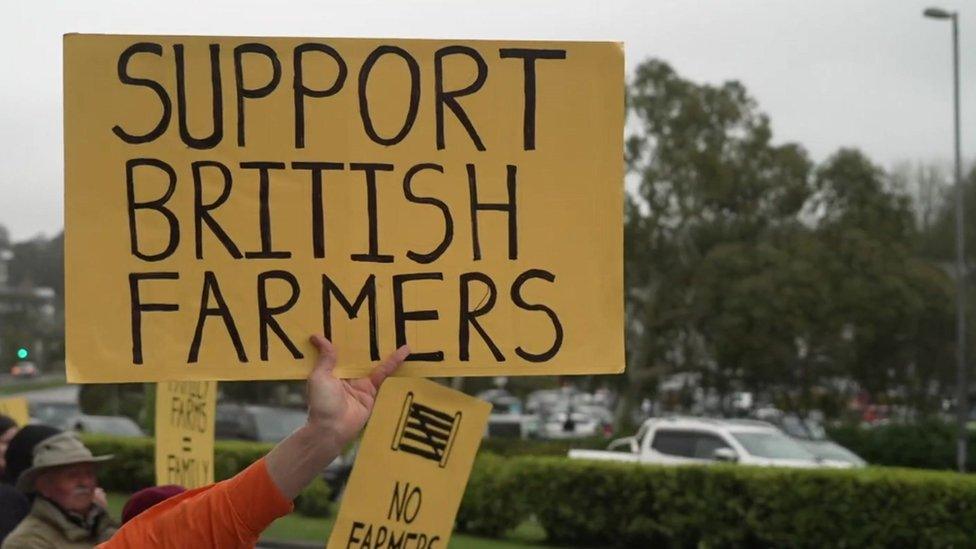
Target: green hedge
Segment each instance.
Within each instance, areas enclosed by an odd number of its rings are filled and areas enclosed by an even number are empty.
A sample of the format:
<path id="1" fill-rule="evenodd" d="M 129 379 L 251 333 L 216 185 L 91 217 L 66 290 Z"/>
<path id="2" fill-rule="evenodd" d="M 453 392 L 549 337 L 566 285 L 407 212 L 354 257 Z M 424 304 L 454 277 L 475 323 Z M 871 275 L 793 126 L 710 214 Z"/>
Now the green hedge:
<path id="1" fill-rule="evenodd" d="M 944 472 L 886 468 L 851 470 L 797 470 L 735 466 L 667 467 L 570 460 L 562 457 L 502 457 L 484 452 L 476 461 L 457 517 L 458 530 L 495 537 L 533 518 L 539 522 L 552 542 L 575 546 L 668 547 L 976 547 L 976 477 Z M 114 453 L 118 458 L 103 465 L 103 487 L 128 493 L 153 484 L 152 440 L 86 436 L 86 441 L 95 453 Z M 267 445 L 218 441 L 216 452 L 217 478 L 227 478 L 268 451 Z M 295 501 L 297 510 L 318 517 L 329 513 L 327 485 L 318 480 Z"/>
<path id="2" fill-rule="evenodd" d="M 531 512 L 521 489 L 517 484 L 519 476 L 516 469 L 508 459 L 488 453 L 479 456 L 474 464 L 456 519 L 458 526 L 464 531 L 482 536 L 497 537 L 506 531 L 520 524 Z"/>
<path id="3" fill-rule="evenodd" d="M 154 454 L 155 449 L 154 440 L 149 438 L 117 437 L 98 435 L 83 435 L 82 438 L 94 454 L 113 454 L 116 458 L 104 465 L 100 477 L 101 486 L 107 490 L 130 493 L 155 485 Z M 215 445 L 214 471 L 216 480 L 222 480 L 231 477 L 268 452 L 273 445 L 238 441 L 217 441 Z"/>
<path id="4" fill-rule="evenodd" d="M 829 429 L 829 434 L 835 441 L 853 451 L 872 464 L 878 465 L 943 470 L 954 470 L 956 466 L 955 454 L 956 448 L 955 426 L 942 421 L 932 420 L 915 424 L 891 425 L 866 428 L 854 426 Z M 970 433 L 969 439 L 967 471 L 976 470 L 976 433 Z"/>
<path id="5" fill-rule="evenodd" d="M 103 464 L 99 475 L 101 487 L 109 491 L 130 493 L 155 485 L 154 455 L 155 447 L 154 440 L 149 438 L 114 437 L 98 435 L 83 435 L 83 440 L 95 455 L 113 454 L 116 458 Z M 215 446 L 214 469 L 216 481 L 230 478 L 267 453 L 274 445 L 239 441 L 216 441 Z M 329 515 L 331 508 L 330 502 L 331 490 L 324 480 L 318 478 L 296 498 L 295 507 L 298 512 L 309 516 L 324 517 Z"/>
<path id="6" fill-rule="evenodd" d="M 534 515 L 553 542 L 576 546 L 669 547 L 919 547 L 976 546 L 976 478 L 944 473 L 877 468 L 862 470 L 797 470 L 727 466 L 695 467 L 660 467 L 570 460 L 563 458 L 514 458 L 506 460 L 478 460 L 459 515 L 458 528 L 469 532 L 504 532 Z M 501 508 L 505 514 L 495 515 L 485 529 L 484 515 Z"/>

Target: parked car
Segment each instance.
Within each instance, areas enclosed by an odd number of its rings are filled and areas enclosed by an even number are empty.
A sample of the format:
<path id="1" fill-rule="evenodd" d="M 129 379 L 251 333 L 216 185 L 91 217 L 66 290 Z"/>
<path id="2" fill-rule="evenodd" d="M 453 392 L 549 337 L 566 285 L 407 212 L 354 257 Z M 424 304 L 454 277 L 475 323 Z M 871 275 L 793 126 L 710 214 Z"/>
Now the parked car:
<path id="1" fill-rule="evenodd" d="M 489 437 L 508 438 L 534 438 L 538 435 L 539 427 L 539 419 L 537 415 L 524 413 L 521 400 L 503 389 L 494 389 L 477 394 L 478 398 L 492 403 L 492 409 L 486 429 L 485 435 Z"/>
<path id="2" fill-rule="evenodd" d="M 331 496 L 332 501 L 337 501 L 342 497 L 358 451 L 358 442 L 356 442 L 345 452 L 336 457 L 332 462 L 330 462 L 322 472 L 322 477 L 331 489 Z"/>
<path id="3" fill-rule="evenodd" d="M 526 400 L 525 408 L 528 413 L 533 413 L 541 415 L 546 415 L 553 411 L 554 409 L 564 407 L 568 404 L 582 404 L 588 395 L 571 386 L 566 386 L 556 389 L 543 389 L 534 391 L 529 394 Z"/>
<path id="4" fill-rule="evenodd" d="M 671 465 L 731 462 L 747 465 L 807 468 L 838 466 L 823 462 L 796 441 L 787 436 L 771 424 L 754 420 L 729 420 L 689 417 L 650 418 L 641 427 L 635 436 L 612 442 L 608 451 L 582 450 L 569 450 L 569 457 L 575 459 L 588 459 Z"/>
<path id="5" fill-rule="evenodd" d="M 62 429 L 67 429 L 69 421 L 75 417 L 81 415 L 80 406 L 75 402 L 51 401 L 38 401 L 29 403 L 29 414 L 34 422 L 48 425 Z"/>
<path id="6" fill-rule="evenodd" d="M 33 362 L 27 361 L 19 361 L 13 365 L 11 369 L 11 375 L 16 378 L 31 378 L 35 377 L 39 374 L 39 370 Z"/>
<path id="7" fill-rule="evenodd" d="M 588 405 L 566 405 L 555 409 L 543 418 L 540 433 L 541 438 L 555 440 L 602 436 L 609 437 L 612 433 L 613 416 L 610 411 L 600 406 Z"/>
<path id="8" fill-rule="evenodd" d="M 802 418 L 795 414 L 785 413 L 779 410 L 769 408 L 757 410 L 756 414 L 779 428 L 822 461 L 828 465 L 842 467 L 865 467 L 868 463 L 862 458 L 850 450 L 829 439 L 824 428 L 819 422 L 809 418 Z"/>
<path id="9" fill-rule="evenodd" d="M 81 433 L 101 434 L 128 437 L 141 437 L 146 435 L 142 429 L 130 418 L 123 416 L 114 416 L 88 415 L 82 414 L 70 418 L 66 423 L 66 429 Z"/>
<path id="10" fill-rule="evenodd" d="M 219 403 L 216 408 L 216 415 L 215 436 L 219 439 L 231 439 L 277 443 L 306 423 L 307 416 L 306 411 L 297 409 L 259 405 L 250 405 L 231 403 Z"/>
<path id="11" fill-rule="evenodd" d="M 825 464 L 842 468 L 851 467 L 867 467 L 867 462 L 852 451 L 829 439 L 815 440 L 805 440 L 797 439 L 797 442 L 803 446 Z"/>

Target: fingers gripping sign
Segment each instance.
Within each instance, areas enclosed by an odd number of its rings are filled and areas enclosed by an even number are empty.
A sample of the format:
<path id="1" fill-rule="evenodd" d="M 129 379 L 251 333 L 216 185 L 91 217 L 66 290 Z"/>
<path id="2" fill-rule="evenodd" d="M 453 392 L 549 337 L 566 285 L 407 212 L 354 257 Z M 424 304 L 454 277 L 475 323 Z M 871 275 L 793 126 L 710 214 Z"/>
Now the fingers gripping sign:
<path id="1" fill-rule="evenodd" d="M 308 423 L 277 445 L 266 457 L 268 474 L 286 498 L 292 499 L 339 454 L 344 446 L 359 434 L 372 412 L 380 384 L 402 364 L 411 351 L 403 345 L 377 365 L 367 377 L 356 379 L 339 379 L 333 374 L 338 362 L 336 348 L 322 335 L 313 335 L 310 340 L 320 354 L 307 380 Z"/>
<path id="2" fill-rule="evenodd" d="M 406 345 L 400 347 L 384 360 L 375 366 L 367 377 L 356 379 L 339 379 L 334 376 L 333 372 L 338 362 L 338 356 L 335 348 L 329 340 L 320 335 L 314 335 L 309 339 L 319 352 L 318 361 L 308 377 L 308 401 L 309 423 L 314 426 L 325 428 L 333 432 L 343 441 L 348 441 L 355 437 L 365 424 L 372 410 L 379 387 L 387 377 L 393 373 L 404 362 L 410 351 Z"/>

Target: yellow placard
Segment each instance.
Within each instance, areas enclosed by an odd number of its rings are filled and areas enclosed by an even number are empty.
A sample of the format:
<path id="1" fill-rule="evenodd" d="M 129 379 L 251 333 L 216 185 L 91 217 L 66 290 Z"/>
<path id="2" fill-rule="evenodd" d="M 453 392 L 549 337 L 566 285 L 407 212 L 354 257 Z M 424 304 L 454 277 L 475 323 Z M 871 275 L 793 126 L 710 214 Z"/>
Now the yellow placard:
<path id="1" fill-rule="evenodd" d="M 325 332 L 343 353 L 340 377 L 364 376 L 379 358 L 405 342 L 414 351 L 399 376 L 531 375 L 613 373 L 624 369 L 622 266 L 624 62 L 621 43 L 442 40 L 66 35 L 64 45 L 66 288 L 67 371 L 70 382 L 267 379 L 303 378 L 316 356 L 306 337 Z"/>
<path id="2" fill-rule="evenodd" d="M 365 432 L 327 546 L 331 549 L 353 547 L 411 547 L 431 549 L 447 548 L 455 519 L 479 444 L 484 434 L 491 406 L 487 403 L 426 380 L 391 377 L 383 384 Z"/>
<path id="3" fill-rule="evenodd" d="M 214 450 L 217 383 L 212 381 L 159 382 L 156 387 L 155 448 L 156 485 L 176 484 L 190 489 L 214 483 Z"/>
<path id="4" fill-rule="evenodd" d="M 29 414 L 29 407 L 27 399 L 22 397 L 11 397 L 0 399 L 0 415 L 6 415 L 15 421 L 18 426 L 24 426 L 28 424 L 30 419 Z"/>

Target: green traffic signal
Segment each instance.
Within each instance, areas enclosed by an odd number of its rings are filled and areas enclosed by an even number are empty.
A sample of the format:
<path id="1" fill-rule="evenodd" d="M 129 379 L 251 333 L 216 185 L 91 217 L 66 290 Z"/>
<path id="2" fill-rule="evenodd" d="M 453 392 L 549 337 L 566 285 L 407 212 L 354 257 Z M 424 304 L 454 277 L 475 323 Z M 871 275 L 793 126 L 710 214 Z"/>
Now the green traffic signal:
<path id="1" fill-rule="evenodd" d="M 27 359 L 29 355 L 29 351 L 26 347 L 21 347 L 17 349 L 17 355 L 18 359 L 23 360 Z"/>

